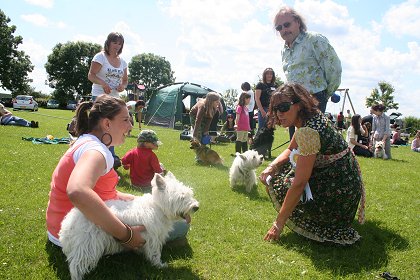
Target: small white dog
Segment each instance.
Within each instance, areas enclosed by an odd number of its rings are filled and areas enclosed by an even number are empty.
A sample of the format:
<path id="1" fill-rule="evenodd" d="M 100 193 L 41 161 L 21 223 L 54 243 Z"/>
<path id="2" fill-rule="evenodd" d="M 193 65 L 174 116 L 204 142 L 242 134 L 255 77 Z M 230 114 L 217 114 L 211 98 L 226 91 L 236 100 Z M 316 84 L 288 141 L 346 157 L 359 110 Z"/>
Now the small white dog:
<path id="1" fill-rule="evenodd" d="M 198 210 L 200 204 L 194 199 L 192 189 L 177 181 L 173 173 L 169 172 L 164 178 L 157 173 L 152 182 L 152 194 L 146 194 L 131 201 L 113 200 L 106 201 L 107 205 L 121 221 L 129 225 L 144 225 L 146 230 L 141 233 L 146 242 L 144 246 L 140 249 L 151 263 L 159 268 L 168 266 L 161 261 L 161 250 L 175 222 L 181 219 L 190 220 L 190 214 Z M 59 237 L 63 251 L 67 258 L 72 279 L 80 279 L 95 267 L 102 256 L 121 252 L 127 250 L 110 235 L 88 220 L 77 208 L 73 208 L 66 216 L 62 223 L 62 227 L 59 233 Z"/>
<path id="2" fill-rule="evenodd" d="M 236 153 L 236 157 L 233 162 L 229 173 L 230 185 L 232 188 L 236 186 L 245 186 L 247 193 L 251 192 L 253 186 L 257 185 L 257 178 L 255 172 L 256 168 L 260 166 L 264 159 L 263 155 L 259 155 L 257 151 L 253 150 L 249 150 L 241 154 Z"/>
<path id="3" fill-rule="evenodd" d="M 379 158 L 388 159 L 388 157 L 386 153 L 385 154 L 384 146 L 385 146 L 383 141 L 378 141 L 375 143 L 375 147 L 374 156 L 375 158 Z"/>

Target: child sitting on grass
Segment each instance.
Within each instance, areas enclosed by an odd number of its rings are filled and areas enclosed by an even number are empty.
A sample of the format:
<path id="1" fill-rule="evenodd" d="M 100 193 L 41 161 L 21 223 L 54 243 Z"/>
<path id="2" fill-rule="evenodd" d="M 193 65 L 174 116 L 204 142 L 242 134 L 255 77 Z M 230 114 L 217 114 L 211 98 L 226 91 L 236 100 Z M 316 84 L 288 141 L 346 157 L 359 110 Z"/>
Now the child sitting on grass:
<path id="1" fill-rule="evenodd" d="M 164 170 L 153 150 L 157 150 L 159 145 L 161 144 L 156 134 L 153 130 L 142 130 L 137 139 L 138 145 L 136 148 L 132 149 L 126 153 L 122 159 L 122 164 L 125 170 L 130 169 L 130 177 L 132 186 L 145 192 L 151 192 L 151 182 L 155 173 L 163 173 Z"/>

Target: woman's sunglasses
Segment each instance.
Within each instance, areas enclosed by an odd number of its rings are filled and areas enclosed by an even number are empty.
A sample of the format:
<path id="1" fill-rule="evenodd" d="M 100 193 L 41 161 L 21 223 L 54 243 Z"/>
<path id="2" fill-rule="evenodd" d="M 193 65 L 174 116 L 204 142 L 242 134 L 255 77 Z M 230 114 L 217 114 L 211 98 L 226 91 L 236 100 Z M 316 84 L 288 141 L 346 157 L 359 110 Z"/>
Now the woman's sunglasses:
<path id="1" fill-rule="evenodd" d="M 298 103 L 300 101 L 295 101 L 297 102 L 284 102 L 280 103 L 277 105 L 273 107 L 273 109 L 274 113 L 275 113 L 279 112 L 284 113 L 289 111 L 291 106 L 294 104 Z"/>
<path id="2" fill-rule="evenodd" d="M 280 32 L 283 28 L 283 27 L 285 28 L 289 28 L 291 24 L 291 22 L 286 22 L 283 24 L 277 25 L 275 28 L 276 30 Z"/>

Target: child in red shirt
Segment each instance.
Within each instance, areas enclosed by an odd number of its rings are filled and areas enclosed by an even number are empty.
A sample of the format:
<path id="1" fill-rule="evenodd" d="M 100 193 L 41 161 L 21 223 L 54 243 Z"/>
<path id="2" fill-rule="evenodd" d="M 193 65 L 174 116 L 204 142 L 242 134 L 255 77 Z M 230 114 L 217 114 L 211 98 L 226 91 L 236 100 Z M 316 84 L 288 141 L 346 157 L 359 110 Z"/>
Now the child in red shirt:
<path id="1" fill-rule="evenodd" d="M 125 170 L 130 169 L 130 174 L 131 184 L 135 187 L 140 189 L 145 192 L 151 192 L 151 182 L 155 173 L 163 173 L 163 168 L 153 150 L 157 150 L 159 145 L 162 144 L 153 130 L 142 130 L 137 139 L 138 145 L 136 148 L 132 149 L 126 153 L 122 159 L 122 164 Z"/>

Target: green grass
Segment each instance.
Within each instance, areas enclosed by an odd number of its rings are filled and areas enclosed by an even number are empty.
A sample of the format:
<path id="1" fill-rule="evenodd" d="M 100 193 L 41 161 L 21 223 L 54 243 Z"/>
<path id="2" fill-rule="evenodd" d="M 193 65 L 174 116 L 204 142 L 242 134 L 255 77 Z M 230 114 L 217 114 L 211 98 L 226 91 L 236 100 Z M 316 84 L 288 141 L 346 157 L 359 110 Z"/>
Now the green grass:
<path id="1" fill-rule="evenodd" d="M 244 192 L 231 190 L 228 181 L 228 169 L 234 159 L 228 155 L 234 151 L 234 144 L 220 144 L 212 146 L 226 160 L 223 167 L 204 167 L 196 164 L 188 141 L 179 140 L 179 131 L 154 127 L 163 143 L 157 152 L 159 159 L 179 180 L 192 187 L 200 204 L 200 209 L 193 217 L 191 230 L 188 236 L 189 246 L 182 248 L 163 248 L 163 260 L 169 262 L 169 268 L 160 270 L 153 267 L 140 255 L 128 253 L 104 257 L 96 269 L 85 278 L 92 279 L 298 279 L 376 279 L 379 273 L 388 271 L 402 279 L 419 279 L 419 210 L 420 154 L 411 152 L 409 147 L 392 148 L 393 160 L 359 158 L 367 193 L 366 222 L 363 226 L 354 221 L 354 226 L 362 236 L 362 240 L 353 246 L 345 247 L 321 244 L 303 238 L 285 228 L 279 243 L 263 242 L 263 237 L 277 214 L 261 184 L 249 195 Z M 51 173 L 68 145 L 37 145 L 21 140 L 22 136 L 44 137 L 48 134 L 58 137 L 67 137 L 65 126 L 74 114 L 70 111 L 40 109 L 38 113 L 24 112 L 14 112 L 17 116 L 40 121 L 40 128 L 36 129 L 0 125 L 0 159 L 0 279 L 69 279 L 67 264 L 61 250 L 47 244 L 45 224 L 45 210 L 47 205 Z M 121 179 L 117 189 L 136 194 L 129 186 L 128 171 L 118 169 Z M 136 138 L 128 138 L 124 145 L 115 149 L 120 156 L 136 145 Z M 286 141 L 288 136 L 285 129 L 277 129 L 274 147 Z M 276 156 L 284 147 L 272 152 Z M 259 172 L 269 163 L 265 162 Z M 138 134 L 138 129 L 134 129 L 133 134 Z"/>

